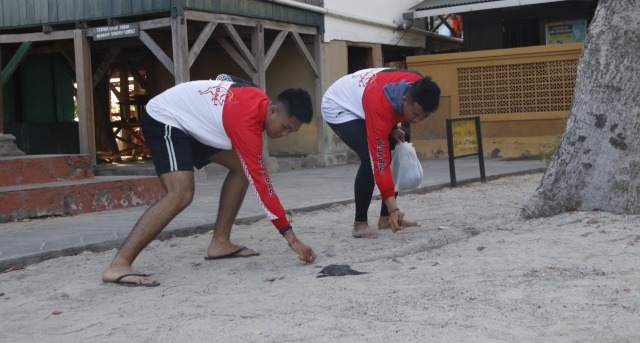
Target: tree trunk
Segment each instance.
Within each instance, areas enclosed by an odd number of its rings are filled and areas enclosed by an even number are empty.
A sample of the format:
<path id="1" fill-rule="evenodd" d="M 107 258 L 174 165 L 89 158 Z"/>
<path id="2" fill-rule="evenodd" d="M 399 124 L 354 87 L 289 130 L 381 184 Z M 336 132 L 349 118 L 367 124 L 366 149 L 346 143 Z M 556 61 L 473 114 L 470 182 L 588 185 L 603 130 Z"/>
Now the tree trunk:
<path id="1" fill-rule="evenodd" d="M 538 189 L 521 211 L 524 218 L 549 216 L 572 210 L 588 211 L 599 210 L 621 214 L 640 214 L 640 34 L 640 3 L 636 0 L 600 0 L 586 39 L 582 56 L 579 62 L 573 103 L 563 136 Z"/>

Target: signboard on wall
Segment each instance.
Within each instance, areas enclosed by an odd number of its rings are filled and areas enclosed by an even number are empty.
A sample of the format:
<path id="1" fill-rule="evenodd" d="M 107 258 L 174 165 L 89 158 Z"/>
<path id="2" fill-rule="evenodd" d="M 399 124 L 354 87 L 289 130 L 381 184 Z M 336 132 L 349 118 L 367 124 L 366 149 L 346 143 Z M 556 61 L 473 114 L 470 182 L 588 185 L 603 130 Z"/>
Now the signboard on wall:
<path id="1" fill-rule="evenodd" d="M 453 187 L 457 185 L 454 160 L 458 158 L 477 155 L 479 160 L 480 176 L 481 182 L 486 182 L 482 143 L 482 139 L 479 116 L 473 117 L 464 117 L 452 119 L 446 119 L 447 142 L 448 148 L 451 185 Z"/>
<path id="2" fill-rule="evenodd" d="M 478 151 L 478 138 L 475 118 L 468 118 L 471 120 L 461 120 L 451 121 L 451 129 L 452 133 L 451 136 L 453 148 L 453 154 L 456 156 L 471 154 L 476 154 Z"/>
<path id="3" fill-rule="evenodd" d="M 112 39 L 130 37 L 135 37 L 139 36 L 139 27 L 138 23 L 128 23 L 126 24 L 122 24 L 111 26 L 97 27 L 93 28 L 93 40 L 95 41 Z"/>
<path id="4" fill-rule="evenodd" d="M 578 42 L 584 41 L 587 29 L 586 20 L 577 20 L 573 21 L 568 21 L 548 23 L 545 24 L 546 42 L 547 45 L 554 44 L 558 44 Z"/>

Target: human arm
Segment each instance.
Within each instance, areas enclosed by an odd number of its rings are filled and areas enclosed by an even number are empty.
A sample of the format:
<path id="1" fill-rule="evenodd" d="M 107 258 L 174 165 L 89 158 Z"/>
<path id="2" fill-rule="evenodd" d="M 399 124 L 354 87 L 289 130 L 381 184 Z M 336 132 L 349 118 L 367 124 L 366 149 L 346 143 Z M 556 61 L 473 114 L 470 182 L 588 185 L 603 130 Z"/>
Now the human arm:
<path id="1" fill-rule="evenodd" d="M 398 205 L 395 196 L 385 199 L 385 204 L 389 210 L 389 221 L 392 231 L 395 232 L 403 229 L 404 212 L 401 211 Z"/>
<path id="2" fill-rule="evenodd" d="M 290 228 L 284 232 L 283 235 L 291 249 L 297 253 L 301 261 L 308 263 L 312 263 L 316 260 L 316 255 L 312 248 L 308 246 L 296 237 L 295 232 L 294 234 L 293 229 Z"/>
<path id="3" fill-rule="evenodd" d="M 229 135 L 236 150 L 250 185 L 253 189 L 258 198 L 259 203 L 264 210 L 267 217 L 279 231 L 287 241 L 289 245 L 298 255 L 300 260 L 311 263 L 315 260 L 316 256 L 313 250 L 296 237 L 286 216 L 285 211 L 275 191 L 275 189 L 262 156 L 262 143 L 260 131 L 254 132 L 256 130 L 242 129 L 237 132 L 229 130 Z"/>
<path id="4" fill-rule="evenodd" d="M 367 102 L 363 101 L 363 106 L 365 113 L 365 120 L 367 135 L 368 148 L 372 160 L 374 179 L 383 200 L 389 211 L 390 226 L 394 232 L 402 229 L 402 212 L 398 210 L 393 210 L 398 208 L 395 196 L 395 187 L 390 166 L 390 149 L 393 144 L 397 142 L 402 142 L 405 138 L 404 132 L 397 127 L 397 123 L 401 121 L 402 117 L 395 112 L 388 101 L 381 101 L 380 98 L 370 97 Z"/>
<path id="5" fill-rule="evenodd" d="M 397 143 L 401 143 L 405 142 L 406 138 L 406 134 L 405 133 L 400 127 L 396 126 L 394 126 L 390 134 L 396 141 Z"/>

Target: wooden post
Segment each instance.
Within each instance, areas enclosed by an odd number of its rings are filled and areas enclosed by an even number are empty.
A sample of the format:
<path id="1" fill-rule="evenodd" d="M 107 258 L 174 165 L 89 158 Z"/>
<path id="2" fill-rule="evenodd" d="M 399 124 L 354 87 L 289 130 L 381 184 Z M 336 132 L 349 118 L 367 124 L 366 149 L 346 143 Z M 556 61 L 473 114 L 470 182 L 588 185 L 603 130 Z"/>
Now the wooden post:
<path id="1" fill-rule="evenodd" d="M 121 121 L 125 122 L 129 120 L 131 116 L 130 105 L 130 101 L 131 95 L 129 91 L 128 71 L 121 63 L 118 68 L 120 83 L 120 107 Z"/>
<path id="2" fill-rule="evenodd" d="M 252 50 L 252 54 L 256 62 L 256 67 L 257 71 L 252 75 L 252 82 L 257 85 L 266 92 L 266 76 L 265 59 L 264 36 L 264 28 L 262 24 L 259 24 L 254 27 L 251 38 Z M 268 162 L 267 158 L 269 157 L 269 138 L 263 133 L 263 138 L 262 155 L 266 162 Z M 272 167 L 271 163 L 267 163 L 268 168 Z"/>
<path id="3" fill-rule="evenodd" d="M 313 44 L 314 42 L 314 57 L 319 73 L 315 79 L 315 100 L 316 104 L 315 108 L 316 114 L 316 120 L 318 140 L 318 152 L 322 157 L 325 166 L 335 164 L 335 160 L 330 163 L 329 159 L 333 153 L 332 149 L 333 143 L 333 136 L 327 124 L 324 122 L 321 111 L 321 104 L 324 91 L 324 86 L 325 82 L 324 78 L 324 74 L 321 69 L 323 64 L 322 61 L 324 56 L 321 35 L 314 35 Z"/>
<path id="4" fill-rule="evenodd" d="M 82 29 L 76 29 L 74 33 L 75 69 L 76 73 L 79 131 L 80 153 L 89 155 L 93 165 L 96 164 L 95 134 L 93 106 L 93 89 L 91 59 L 91 55 L 89 42 Z"/>
<path id="5" fill-rule="evenodd" d="M 189 61 L 188 40 L 186 23 L 186 19 L 181 14 L 171 20 L 173 57 L 175 85 L 186 82 L 190 81 L 189 66 Z"/>
<path id="6" fill-rule="evenodd" d="M 264 26 L 261 24 L 257 24 L 252 33 L 251 41 L 252 47 L 252 53 L 256 62 L 256 67 L 257 71 L 254 75 L 252 81 L 262 89 L 265 90 L 266 88 L 266 78 L 265 57 L 264 34 Z"/>

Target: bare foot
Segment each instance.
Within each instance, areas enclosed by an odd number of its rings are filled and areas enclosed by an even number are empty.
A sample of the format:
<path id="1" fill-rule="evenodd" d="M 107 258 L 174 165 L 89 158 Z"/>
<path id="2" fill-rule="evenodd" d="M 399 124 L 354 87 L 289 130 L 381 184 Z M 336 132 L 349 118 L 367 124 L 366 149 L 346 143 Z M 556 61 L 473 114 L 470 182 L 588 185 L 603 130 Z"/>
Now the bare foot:
<path id="1" fill-rule="evenodd" d="M 144 286 L 151 287 L 161 285 L 155 278 L 151 277 L 151 274 L 146 274 L 134 271 L 130 266 L 123 267 L 109 266 L 103 273 L 102 278 L 103 282 L 109 283 L 113 283 L 132 286 Z"/>
<path id="2" fill-rule="evenodd" d="M 389 216 L 380 216 L 378 223 L 378 229 L 391 229 L 391 226 L 389 222 Z M 403 228 L 412 227 L 419 227 L 420 225 L 416 222 L 409 221 L 403 220 L 402 223 Z"/>
<path id="3" fill-rule="evenodd" d="M 376 232 L 371 230 L 369 227 L 367 222 L 354 222 L 353 230 L 352 232 L 352 236 L 356 238 L 377 238 L 377 235 L 378 236 Z"/>
<path id="4" fill-rule="evenodd" d="M 231 243 L 227 241 L 223 243 L 222 242 L 212 241 L 209 246 L 207 252 L 207 257 L 217 257 L 228 256 L 232 255 L 235 257 L 243 257 L 258 256 L 260 253 L 252 249 L 242 247 Z"/>

